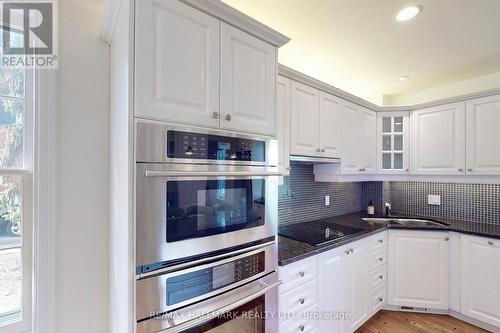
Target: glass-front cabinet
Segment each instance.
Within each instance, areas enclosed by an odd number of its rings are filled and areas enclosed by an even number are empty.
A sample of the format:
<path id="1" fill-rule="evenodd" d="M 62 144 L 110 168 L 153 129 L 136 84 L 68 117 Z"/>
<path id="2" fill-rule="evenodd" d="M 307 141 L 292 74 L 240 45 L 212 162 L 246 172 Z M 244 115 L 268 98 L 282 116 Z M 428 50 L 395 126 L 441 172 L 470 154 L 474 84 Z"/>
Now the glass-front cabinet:
<path id="1" fill-rule="evenodd" d="M 378 173 L 384 174 L 405 174 L 409 172 L 409 112 L 381 112 L 377 114 L 377 149 Z"/>

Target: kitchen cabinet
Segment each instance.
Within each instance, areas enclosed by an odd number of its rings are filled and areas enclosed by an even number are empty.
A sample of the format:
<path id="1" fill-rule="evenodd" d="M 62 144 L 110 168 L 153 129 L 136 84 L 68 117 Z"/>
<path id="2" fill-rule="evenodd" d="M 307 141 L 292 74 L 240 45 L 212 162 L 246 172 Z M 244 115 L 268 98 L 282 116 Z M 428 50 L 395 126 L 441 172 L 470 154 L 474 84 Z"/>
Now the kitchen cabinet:
<path id="1" fill-rule="evenodd" d="M 291 127 L 290 135 L 291 147 L 291 154 L 304 156 L 336 158 L 340 158 L 339 145 L 339 134 L 338 129 L 340 125 L 341 99 L 329 94 L 303 84 L 293 81 L 292 86 Z"/>
<path id="2" fill-rule="evenodd" d="M 140 117 L 218 128 L 219 124 L 219 46 L 220 22 L 211 16 L 178 1 L 150 0 L 142 0 L 140 6 L 136 6 L 135 71 L 136 80 L 135 89 L 135 116 Z"/>
<path id="3" fill-rule="evenodd" d="M 409 137 L 410 135 L 409 112 L 381 112 L 377 114 L 377 172 L 381 174 L 405 174 L 409 173 L 409 162 L 410 146 Z"/>
<path id="4" fill-rule="evenodd" d="M 265 42 L 221 21 L 220 32 L 220 102 L 221 128 L 230 130 L 274 136 L 276 123 L 275 97 L 276 83 L 276 48 Z"/>
<path id="5" fill-rule="evenodd" d="M 497 125 L 500 124 L 500 95 L 495 95 L 476 99 L 468 100 L 466 104 L 466 151 L 467 155 L 466 160 L 467 174 L 474 175 L 500 175 L 500 139 L 500 132 Z"/>
<path id="6" fill-rule="evenodd" d="M 276 130 L 278 142 L 279 162 L 279 166 L 284 176 L 288 176 L 290 172 L 290 162 L 289 158 L 290 152 L 290 116 L 291 80 L 282 76 L 278 76 L 276 98 L 277 96 L 277 105 L 276 109 L 277 115 L 277 125 Z"/>
<path id="7" fill-rule="evenodd" d="M 466 172 L 465 127 L 466 121 L 465 102 L 457 102 L 413 111 L 412 115 L 411 128 L 412 137 L 411 142 L 411 161 L 412 165 L 411 172 L 415 174 L 432 174 L 461 175 Z"/>
<path id="8" fill-rule="evenodd" d="M 467 235 L 461 235 L 461 263 L 460 268 L 461 302 L 461 313 L 467 316 L 495 326 L 500 328 L 500 288 L 498 288 L 498 281 L 500 281 L 500 240 Z"/>
<path id="9" fill-rule="evenodd" d="M 449 237 L 447 232 L 442 232 L 406 230 L 390 230 L 388 240 L 388 272 L 389 276 L 388 283 L 388 304 L 397 306 L 449 310 L 448 292 L 449 270 Z"/>
<path id="10" fill-rule="evenodd" d="M 276 47 L 239 29 L 225 23 L 201 11 L 179 1 L 159 0 L 144 0 L 136 7 L 135 42 L 135 116 L 143 118 L 215 128 L 273 136 L 276 134 Z"/>
<path id="11" fill-rule="evenodd" d="M 341 146 L 341 154 L 342 174 L 371 174 L 376 173 L 376 113 L 373 111 L 346 101 L 342 109 Z"/>

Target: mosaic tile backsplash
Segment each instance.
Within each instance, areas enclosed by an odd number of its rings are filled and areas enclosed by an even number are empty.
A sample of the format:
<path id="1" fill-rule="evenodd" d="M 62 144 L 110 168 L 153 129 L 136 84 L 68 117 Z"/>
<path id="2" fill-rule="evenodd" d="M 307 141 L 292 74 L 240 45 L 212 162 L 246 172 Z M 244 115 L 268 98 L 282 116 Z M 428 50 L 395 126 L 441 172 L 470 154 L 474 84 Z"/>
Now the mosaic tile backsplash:
<path id="1" fill-rule="evenodd" d="M 285 178 L 284 183 L 279 189 L 279 201 L 278 206 L 279 224 L 293 223 L 346 214 L 365 210 L 369 200 L 373 200 L 377 214 L 384 211 L 384 202 L 391 202 L 394 213 L 446 218 L 496 224 L 500 224 L 500 184 L 468 184 L 421 182 L 365 182 L 343 183 L 329 183 L 315 182 L 312 165 L 298 164 L 292 164 L 291 175 Z M 441 195 L 441 206 L 427 205 L 427 194 Z M 330 206 L 324 206 L 324 195 L 330 195 Z"/>

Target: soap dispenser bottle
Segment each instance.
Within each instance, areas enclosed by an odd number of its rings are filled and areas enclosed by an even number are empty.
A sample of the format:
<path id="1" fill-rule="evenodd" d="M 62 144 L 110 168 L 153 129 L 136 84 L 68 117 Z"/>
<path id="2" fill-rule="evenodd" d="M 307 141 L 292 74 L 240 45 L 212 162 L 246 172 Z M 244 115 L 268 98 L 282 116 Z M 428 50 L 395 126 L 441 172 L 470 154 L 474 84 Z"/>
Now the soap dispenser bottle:
<path id="1" fill-rule="evenodd" d="M 375 208 L 373 202 L 370 200 L 368 204 L 367 210 L 367 214 L 370 215 L 374 215 L 375 213 Z"/>

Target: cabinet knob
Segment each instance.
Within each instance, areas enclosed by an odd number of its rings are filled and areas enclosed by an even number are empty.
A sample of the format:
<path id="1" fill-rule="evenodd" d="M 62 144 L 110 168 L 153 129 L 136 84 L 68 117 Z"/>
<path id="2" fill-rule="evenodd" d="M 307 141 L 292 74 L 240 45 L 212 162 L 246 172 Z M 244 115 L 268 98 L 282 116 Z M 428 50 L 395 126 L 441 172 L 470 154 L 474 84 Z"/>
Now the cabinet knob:
<path id="1" fill-rule="evenodd" d="M 300 304 L 304 304 L 305 300 L 304 298 L 300 298 L 299 301 Z"/>
<path id="2" fill-rule="evenodd" d="M 444 239 L 445 241 L 449 241 L 449 237 L 445 237 Z"/>
<path id="3" fill-rule="evenodd" d="M 381 297 L 378 298 L 379 302 L 383 302 L 385 300 Z"/>
<path id="4" fill-rule="evenodd" d="M 212 118 L 217 119 L 219 118 L 219 113 L 215 111 L 215 112 L 212 113 Z"/>
<path id="5" fill-rule="evenodd" d="M 379 275 L 379 279 L 383 280 L 382 279 L 385 277 L 383 275 Z"/>
<path id="6" fill-rule="evenodd" d="M 492 241 L 488 241 L 488 244 L 491 246 L 495 245 L 494 244 L 494 242 Z"/>
<path id="7" fill-rule="evenodd" d="M 382 238 L 381 240 L 380 238 L 379 243 L 383 243 L 384 242 Z"/>
<path id="8" fill-rule="evenodd" d="M 232 115 L 228 114 L 225 116 L 225 120 L 227 121 L 231 121 L 231 116 Z"/>
<path id="9" fill-rule="evenodd" d="M 300 325 L 299 328 L 299 329 L 301 332 L 304 331 L 305 328 L 304 325 Z"/>
<path id="10" fill-rule="evenodd" d="M 471 172 L 474 170 L 471 168 L 469 168 L 468 167 L 467 172 Z"/>
<path id="11" fill-rule="evenodd" d="M 354 249 L 350 249 L 350 251 L 349 249 L 350 253 L 354 253 Z"/>
<path id="12" fill-rule="evenodd" d="M 316 152 L 321 152 L 321 150 L 322 149 L 318 148 L 317 147 Z"/>
<path id="13" fill-rule="evenodd" d="M 350 253 L 350 249 L 347 249 L 345 252 L 346 255 L 349 255 Z"/>
<path id="14" fill-rule="evenodd" d="M 303 272 L 299 272 L 299 275 L 300 277 L 304 277 L 305 273 Z"/>
<path id="15" fill-rule="evenodd" d="M 363 170 L 363 168 L 359 168 L 358 171 L 362 172 Z"/>
<path id="16" fill-rule="evenodd" d="M 320 152 L 325 152 L 326 150 L 326 148 L 324 148 L 320 150 L 322 151 Z"/>
<path id="17" fill-rule="evenodd" d="M 381 256 L 378 260 L 381 262 L 383 262 L 383 258 Z"/>
<path id="18" fill-rule="evenodd" d="M 464 170 L 465 169 L 461 168 L 456 169 L 460 172 L 464 172 Z"/>

